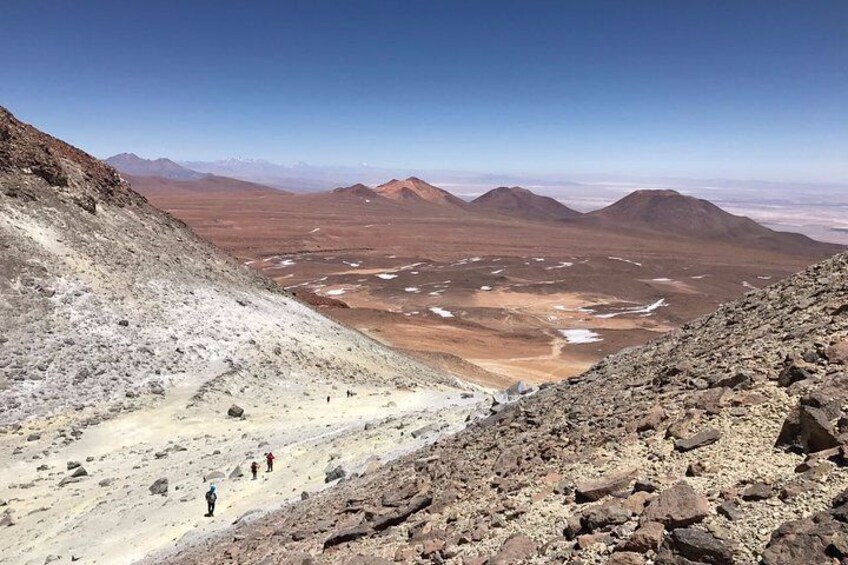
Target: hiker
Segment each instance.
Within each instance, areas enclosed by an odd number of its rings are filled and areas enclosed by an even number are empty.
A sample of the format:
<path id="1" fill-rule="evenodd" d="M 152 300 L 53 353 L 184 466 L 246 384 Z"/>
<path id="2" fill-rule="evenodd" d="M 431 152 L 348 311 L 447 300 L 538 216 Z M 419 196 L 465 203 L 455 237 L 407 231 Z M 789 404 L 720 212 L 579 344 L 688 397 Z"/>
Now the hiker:
<path id="1" fill-rule="evenodd" d="M 327 403 L 331 402 L 330 401 L 330 396 L 327 396 Z"/>
<path id="2" fill-rule="evenodd" d="M 207 517 L 213 517 L 217 498 L 216 489 L 215 485 L 211 485 L 205 496 L 207 502 L 208 510 Z"/>
<path id="3" fill-rule="evenodd" d="M 267 472 L 272 472 L 273 470 L 273 465 L 275 458 L 275 457 L 272 452 L 268 452 L 266 455 Z"/>
<path id="4" fill-rule="evenodd" d="M 255 480 L 257 479 L 258 470 L 259 468 L 259 464 L 255 461 L 254 460 L 251 464 L 250 468 L 252 475 L 252 479 Z"/>

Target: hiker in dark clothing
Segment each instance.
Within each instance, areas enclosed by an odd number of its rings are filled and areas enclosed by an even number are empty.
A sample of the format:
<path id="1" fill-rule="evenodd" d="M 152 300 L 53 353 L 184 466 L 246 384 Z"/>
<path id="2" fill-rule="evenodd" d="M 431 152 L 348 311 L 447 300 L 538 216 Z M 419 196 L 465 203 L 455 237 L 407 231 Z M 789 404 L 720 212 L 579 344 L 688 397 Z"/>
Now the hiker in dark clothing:
<path id="1" fill-rule="evenodd" d="M 275 458 L 275 457 L 272 452 L 268 452 L 266 455 L 267 472 L 272 472 L 273 470 L 273 466 Z"/>
<path id="2" fill-rule="evenodd" d="M 327 403 L 331 402 L 330 401 L 330 396 L 327 396 Z"/>
<path id="3" fill-rule="evenodd" d="M 255 461 L 254 460 L 251 464 L 250 468 L 252 475 L 253 480 L 257 479 L 258 470 L 259 468 L 259 464 Z"/>
<path id="4" fill-rule="evenodd" d="M 214 515 L 215 506 L 217 499 L 216 488 L 213 484 L 206 493 L 205 497 L 207 502 L 208 510 L 207 517 L 213 517 Z"/>

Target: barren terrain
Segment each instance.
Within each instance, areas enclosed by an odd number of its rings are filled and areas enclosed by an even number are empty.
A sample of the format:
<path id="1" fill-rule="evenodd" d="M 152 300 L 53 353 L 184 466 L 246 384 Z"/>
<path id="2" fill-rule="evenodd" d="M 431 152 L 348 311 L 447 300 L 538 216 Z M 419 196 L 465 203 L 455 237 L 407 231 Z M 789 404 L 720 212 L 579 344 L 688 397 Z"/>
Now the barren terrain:
<path id="1" fill-rule="evenodd" d="M 191 192 L 137 178 L 132 181 L 155 204 L 185 221 L 199 234 L 293 291 L 305 291 L 342 302 L 351 308 L 325 307 L 323 312 L 383 342 L 404 349 L 451 354 L 487 370 L 497 379 L 548 381 L 579 374 L 607 354 L 645 342 L 742 294 L 772 283 L 822 257 L 827 253 L 790 254 L 719 241 L 636 231 L 611 231 L 608 226 L 574 222 L 541 222 L 489 213 L 469 212 L 458 207 L 425 202 L 399 203 L 365 191 L 310 194 Z"/>
<path id="2" fill-rule="evenodd" d="M 12 565 L 50 562 L 131 563 L 186 536 L 200 537 L 339 481 L 338 467 L 346 474 L 370 472 L 391 459 L 459 428 L 485 397 L 481 391 L 328 319 L 195 236 L 185 225 L 149 205 L 109 168 L 88 155 L 21 123 L 0 107 L 0 548 L 0 563 Z M 277 454 L 278 467 L 255 482 L 246 477 L 251 460 L 262 462 L 267 451 Z M 218 513 L 205 519 L 204 493 L 212 483 L 219 487 Z"/>

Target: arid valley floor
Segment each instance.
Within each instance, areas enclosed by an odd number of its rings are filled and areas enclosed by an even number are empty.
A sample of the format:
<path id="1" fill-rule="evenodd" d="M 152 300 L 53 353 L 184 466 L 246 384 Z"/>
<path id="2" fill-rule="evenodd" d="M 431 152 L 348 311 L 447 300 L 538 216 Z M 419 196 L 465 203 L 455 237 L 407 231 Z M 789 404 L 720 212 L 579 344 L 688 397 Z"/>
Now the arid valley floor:
<path id="1" fill-rule="evenodd" d="M 324 313 L 387 344 L 411 352 L 473 380 L 498 386 L 521 379 L 530 382 L 553 381 L 581 373 L 606 354 L 644 343 L 753 289 L 765 287 L 827 254 L 828 246 L 791 253 L 719 239 L 712 240 L 573 222 L 535 221 L 420 201 L 400 202 L 352 191 L 292 195 L 254 186 L 235 186 L 223 182 L 211 189 L 169 180 L 133 177 L 134 186 L 156 205 L 188 223 L 198 233 L 289 290 L 321 305 Z"/>

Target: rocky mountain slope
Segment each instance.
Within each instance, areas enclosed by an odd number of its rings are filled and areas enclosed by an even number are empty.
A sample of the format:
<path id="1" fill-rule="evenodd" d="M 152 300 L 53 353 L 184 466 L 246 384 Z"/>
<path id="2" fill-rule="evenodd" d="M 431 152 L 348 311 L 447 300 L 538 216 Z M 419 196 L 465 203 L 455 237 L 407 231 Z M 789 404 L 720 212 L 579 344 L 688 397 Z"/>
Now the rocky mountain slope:
<path id="1" fill-rule="evenodd" d="M 403 370 L 421 371 L 426 379 L 439 377 L 311 311 L 193 235 L 182 223 L 150 206 L 110 168 L 80 151 L 20 123 L 4 110 L 0 116 L 2 143 L 0 147 L 2 256 L 0 282 L 3 286 L 2 357 L 5 381 L 0 394 L 5 409 L 0 417 L 3 424 L 52 412 L 77 403 L 90 404 L 169 382 L 213 357 L 239 362 L 241 357 L 255 357 L 259 366 L 273 361 L 273 371 L 299 370 L 321 373 L 338 364 L 341 376 L 357 379 L 378 371 L 382 377 L 404 379 Z M 307 336 L 329 342 L 319 349 L 305 341 Z M 69 401 L 65 395 L 72 386 L 77 397 Z"/>
<path id="2" fill-rule="evenodd" d="M 848 559 L 848 469 L 848 413 L 848 255 L 842 254 L 763 290 L 755 292 L 642 347 L 610 356 L 580 377 L 559 383 L 508 406 L 496 405 L 464 431 L 395 462 L 375 475 L 347 479 L 336 487 L 226 535 L 171 556 L 169 563 L 533 563 L 696 564 L 763 563 L 769 565 L 800 563 L 841 563 Z"/>
<path id="3" fill-rule="evenodd" d="M 207 174 L 198 172 L 182 166 L 167 158 L 151 159 L 144 159 L 132 153 L 121 153 L 105 159 L 106 163 L 121 172 L 130 175 L 159 177 L 176 180 L 190 180 L 204 178 Z"/>
<path id="4" fill-rule="evenodd" d="M 500 213 L 506 215 L 534 220 L 548 220 L 552 221 L 572 219 L 581 216 L 581 213 L 571 209 L 552 198 L 539 195 L 520 187 L 497 187 L 478 197 L 471 202 L 471 207 L 479 211 Z"/>
<path id="5" fill-rule="evenodd" d="M 403 434 L 432 424 L 432 430 L 460 425 L 475 401 L 455 379 L 387 348 L 324 317 L 195 236 L 184 224 L 153 208 L 110 167 L 80 151 L 21 122 L 0 107 L 0 548 L 0 563 L 16 564 L 85 558 L 88 563 L 129 563 L 189 532 L 206 533 L 228 526 L 236 514 L 267 511 L 302 491 L 324 488 L 324 468 L 329 464 L 369 468 L 427 442 L 432 433 Z M 273 448 L 282 468 L 254 483 L 241 479 L 250 460 Z M 226 519 L 202 520 L 202 495 L 211 480 L 218 484 Z"/>

